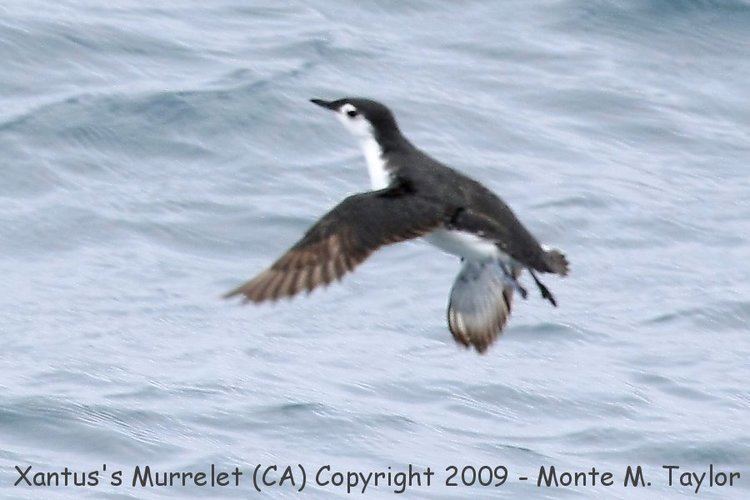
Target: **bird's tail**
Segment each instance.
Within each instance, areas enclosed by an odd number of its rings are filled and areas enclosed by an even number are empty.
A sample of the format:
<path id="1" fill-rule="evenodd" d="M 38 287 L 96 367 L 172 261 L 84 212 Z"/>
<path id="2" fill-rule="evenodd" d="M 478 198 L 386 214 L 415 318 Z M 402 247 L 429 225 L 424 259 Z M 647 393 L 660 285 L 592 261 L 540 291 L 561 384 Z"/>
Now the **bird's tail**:
<path id="1" fill-rule="evenodd" d="M 483 353 L 502 331 L 510 316 L 514 290 L 517 286 L 513 280 L 520 273 L 520 269 L 512 269 L 514 278 L 507 276 L 497 262 L 479 262 L 466 260 L 453 285 L 447 312 L 449 328 L 455 340 L 466 347 L 473 346 L 478 352 Z"/>
<path id="2" fill-rule="evenodd" d="M 557 274 L 561 276 L 566 276 L 569 271 L 569 264 L 567 258 L 560 250 L 544 248 L 545 252 L 544 256 L 544 260 L 549 272 Z"/>

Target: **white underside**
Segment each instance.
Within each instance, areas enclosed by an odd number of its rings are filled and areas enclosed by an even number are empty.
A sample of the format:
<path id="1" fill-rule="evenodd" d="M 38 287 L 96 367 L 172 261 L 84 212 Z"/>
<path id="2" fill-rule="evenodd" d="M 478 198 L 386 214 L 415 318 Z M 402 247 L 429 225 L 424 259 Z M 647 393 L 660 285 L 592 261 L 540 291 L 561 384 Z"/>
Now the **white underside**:
<path id="1" fill-rule="evenodd" d="M 391 183 L 390 175 L 386 168 L 386 162 L 383 157 L 381 148 L 374 137 L 368 137 L 361 140 L 360 144 L 366 160 L 369 175 L 372 189 L 377 190 L 386 188 Z"/>
<path id="2" fill-rule="evenodd" d="M 447 253 L 467 259 L 476 261 L 499 260 L 510 261 L 509 257 L 501 251 L 493 242 L 468 232 L 444 229 L 439 229 L 424 237 L 424 240 Z"/>

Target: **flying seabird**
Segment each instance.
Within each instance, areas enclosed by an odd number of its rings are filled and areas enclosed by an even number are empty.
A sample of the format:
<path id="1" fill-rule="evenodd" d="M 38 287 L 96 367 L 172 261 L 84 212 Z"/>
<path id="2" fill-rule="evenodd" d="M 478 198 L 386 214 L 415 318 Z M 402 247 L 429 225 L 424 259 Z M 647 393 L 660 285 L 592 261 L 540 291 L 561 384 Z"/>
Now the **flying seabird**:
<path id="1" fill-rule="evenodd" d="M 301 239 L 265 271 L 228 293 L 224 297 L 244 296 L 245 302 L 275 301 L 340 279 L 382 246 L 420 237 L 446 252 L 461 258 L 462 266 L 451 290 L 447 314 L 449 328 L 455 340 L 466 347 L 472 346 L 483 353 L 501 332 L 510 314 L 514 290 L 526 299 L 527 291 L 517 280 L 523 270 L 527 270 L 544 298 L 556 307 L 556 299 L 538 277 L 536 273 L 551 273 L 564 276 L 568 273 L 568 261 L 559 250 L 546 248 L 537 241 L 502 200 L 482 184 L 434 159 L 413 145 L 401 132 L 391 111 L 381 103 L 363 98 L 344 98 L 332 101 L 310 99 L 314 104 L 330 110 L 357 139 L 366 159 L 372 190 L 347 197 L 312 226 Z"/>

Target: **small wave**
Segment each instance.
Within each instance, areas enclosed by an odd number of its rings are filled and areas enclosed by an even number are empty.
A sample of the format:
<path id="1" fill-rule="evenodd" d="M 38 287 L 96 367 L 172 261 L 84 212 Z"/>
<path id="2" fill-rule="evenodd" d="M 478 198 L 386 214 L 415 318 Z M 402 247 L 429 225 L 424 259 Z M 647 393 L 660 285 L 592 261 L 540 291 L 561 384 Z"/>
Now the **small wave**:
<path id="1" fill-rule="evenodd" d="M 660 314 L 645 321 L 644 324 L 649 325 L 672 324 L 686 323 L 693 327 L 711 331 L 744 330 L 750 323 L 750 302 L 744 301 L 719 301 L 721 302 L 708 303 L 664 314 Z"/>

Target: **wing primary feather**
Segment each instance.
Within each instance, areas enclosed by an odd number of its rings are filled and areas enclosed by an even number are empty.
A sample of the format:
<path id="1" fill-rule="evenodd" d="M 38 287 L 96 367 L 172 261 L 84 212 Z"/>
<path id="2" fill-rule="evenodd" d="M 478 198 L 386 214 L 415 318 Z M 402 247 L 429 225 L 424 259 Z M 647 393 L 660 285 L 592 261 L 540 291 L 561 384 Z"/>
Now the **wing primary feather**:
<path id="1" fill-rule="evenodd" d="M 414 195 L 412 191 L 396 188 L 363 193 L 348 197 L 325 215 L 306 232 L 304 236 L 270 267 L 249 281 L 226 294 L 226 298 L 242 294 L 247 301 L 255 302 L 274 301 L 282 297 L 291 297 L 303 290 L 310 292 L 315 288 L 341 278 L 365 260 L 380 247 L 421 236 L 442 225 L 444 220 L 442 207 L 431 200 Z"/>

